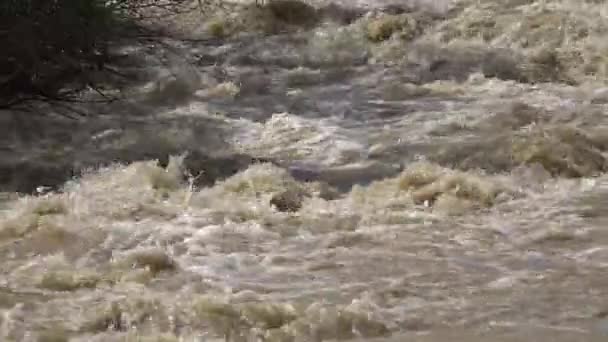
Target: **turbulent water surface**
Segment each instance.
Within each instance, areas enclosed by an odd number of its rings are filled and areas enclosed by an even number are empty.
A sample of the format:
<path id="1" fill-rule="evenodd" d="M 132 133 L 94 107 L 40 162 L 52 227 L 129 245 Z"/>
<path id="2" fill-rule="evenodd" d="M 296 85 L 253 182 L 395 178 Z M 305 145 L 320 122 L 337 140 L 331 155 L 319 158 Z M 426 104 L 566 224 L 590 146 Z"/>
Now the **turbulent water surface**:
<path id="1" fill-rule="evenodd" d="M 0 340 L 7 341 L 448 341 L 599 341 L 608 336 L 608 216 L 608 87 L 608 2 L 575 0 L 347 1 L 311 1 L 316 10 L 301 3 L 270 1 L 262 9 L 247 3 L 226 9 L 211 7 L 204 22 L 188 29 L 197 39 L 167 40 L 163 46 L 152 43 L 122 48 L 121 55 L 142 57 L 131 69 L 147 72 L 152 84 L 124 89 L 129 104 L 97 105 L 95 119 L 78 121 L 48 117 L 35 127 L 11 115 L 2 116 L 2 125 L 13 133 L 1 137 L 3 191 L 0 198 Z M 50 192 L 24 196 L 38 186 L 56 187 Z M 85 170 L 71 179 L 72 170 Z"/>

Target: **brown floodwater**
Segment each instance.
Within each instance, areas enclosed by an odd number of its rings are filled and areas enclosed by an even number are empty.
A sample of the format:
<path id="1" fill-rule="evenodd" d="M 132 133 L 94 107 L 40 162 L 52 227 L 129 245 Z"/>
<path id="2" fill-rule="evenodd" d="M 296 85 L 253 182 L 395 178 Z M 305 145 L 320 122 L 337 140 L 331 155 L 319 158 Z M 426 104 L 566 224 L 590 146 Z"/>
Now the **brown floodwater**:
<path id="1" fill-rule="evenodd" d="M 99 114 L 81 122 L 49 116 L 33 125 L 7 113 L 2 120 L 0 178 L 0 341 L 448 341 L 603 341 L 608 335 L 608 137 L 608 44 L 608 14 L 605 1 L 477 1 L 420 1 L 402 9 L 388 1 L 336 2 L 322 11 L 296 5 L 311 18 L 287 15 L 279 5 L 206 12 L 208 20 L 191 33 L 200 39 L 165 41 L 173 50 L 150 44 L 129 45 L 122 52 L 146 60 L 122 67 L 148 75 L 152 82 L 122 90 L 128 101 L 86 109 Z M 320 9 L 331 1 L 310 2 Z"/>

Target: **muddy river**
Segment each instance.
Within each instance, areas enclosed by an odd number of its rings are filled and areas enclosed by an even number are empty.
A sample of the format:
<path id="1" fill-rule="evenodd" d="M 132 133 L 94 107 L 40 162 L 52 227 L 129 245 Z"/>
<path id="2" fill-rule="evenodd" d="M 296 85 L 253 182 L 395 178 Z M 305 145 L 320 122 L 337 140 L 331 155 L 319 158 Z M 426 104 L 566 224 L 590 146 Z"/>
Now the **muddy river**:
<path id="1" fill-rule="evenodd" d="M 123 68 L 144 73 L 141 84 L 123 90 L 124 102 L 87 107 L 96 113 L 85 120 L 49 115 L 33 125 L 10 115 L 1 116 L 6 133 L 0 139 L 2 192 L 0 196 L 0 340 L 5 341 L 340 341 L 598 341 L 608 339 L 608 243 L 608 47 L 608 3 L 602 0 L 316 1 L 268 1 L 260 8 L 251 1 L 206 6 L 204 21 L 186 17 L 174 24 L 193 37 L 120 47 Z"/>

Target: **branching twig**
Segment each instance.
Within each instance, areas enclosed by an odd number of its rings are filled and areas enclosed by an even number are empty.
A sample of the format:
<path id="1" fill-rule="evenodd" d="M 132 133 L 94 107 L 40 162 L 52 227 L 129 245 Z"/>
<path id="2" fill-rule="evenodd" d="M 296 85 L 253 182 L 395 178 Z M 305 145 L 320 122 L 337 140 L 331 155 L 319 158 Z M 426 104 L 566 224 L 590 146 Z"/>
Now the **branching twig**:
<path id="1" fill-rule="evenodd" d="M 15 11 L 0 12 L 0 43 L 5 49 L 0 56 L 0 85 L 1 89 L 0 109 L 13 109 L 24 104 L 41 101 L 64 108 L 81 115 L 86 115 L 67 104 L 73 103 L 108 103 L 120 100 L 120 96 L 105 93 L 96 82 L 89 78 L 88 66 L 95 63 L 95 56 L 91 56 L 91 50 L 100 43 L 105 43 L 116 37 L 115 32 L 107 23 L 106 13 L 114 14 L 122 18 L 125 13 L 133 19 L 140 15 L 144 17 L 149 13 L 151 18 L 167 17 L 196 10 L 197 4 L 187 0 L 116 0 L 112 2 L 98 2 L 94 0 L 81 0 L 86 6 L 88 1 L 95 1 L 90 11 L 77 21 L 70 21 L 74 15 L 73 3 L 63 0 L 57 0 L 52 2 L 33 2 L 27 10 L 19 9 L 19 15 L 8 15 Z M 89 87 L 101 98 L 84 100 L 79 97 L 84 87 Z M 101 64 L 98 69 L 127 78 L 129 77 Z M 59 90 L 74 80 L 79 84 L 68 91 Z M 74 39 L 66 40 L 65 30 L 70 30 Z M 197 0 L 199 9 L 203 14 L 204 0 Z M 139 28 L 146 26 L 134 24 Z M 78 25 L 84 21 L 87 25 Z M 105 51 L 101 56 L 108 56 Z M 78 12 L 79 17 L 84 14 Z"/>

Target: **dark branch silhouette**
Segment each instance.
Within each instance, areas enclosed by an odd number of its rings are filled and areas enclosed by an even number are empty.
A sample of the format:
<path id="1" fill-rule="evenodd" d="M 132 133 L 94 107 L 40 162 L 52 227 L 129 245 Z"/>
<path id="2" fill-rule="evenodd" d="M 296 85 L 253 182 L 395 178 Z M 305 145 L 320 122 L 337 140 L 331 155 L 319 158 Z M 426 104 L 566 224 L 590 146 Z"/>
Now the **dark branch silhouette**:
<path id="1" fill-rule="evenodd" d="M 78 102 L 80 91 L 88 88 L 98 94 L 104 101 L 111 102 L 117 99 L 105 94 L 102 88 L 95 83 L 90 76 L 94 72 L 119 73 L 106 66 L 113 61 L 107 47 L 119 40 L 132 37 L 133 27 L 142 32 L 136 21 L 152 17 L 169 16 L 193 10 L 190 1 L 182 0 L 59 0 L 55 1 L 39 0 L 3 0 L 0 6 L 0 100 L 0 109 L 6 109 L 31 101 L 46 101 L 50 103 Z M 149 17 L 148 13 L 160 13 Z M 198 6 L 202 11 L 202 2 Z"/>

